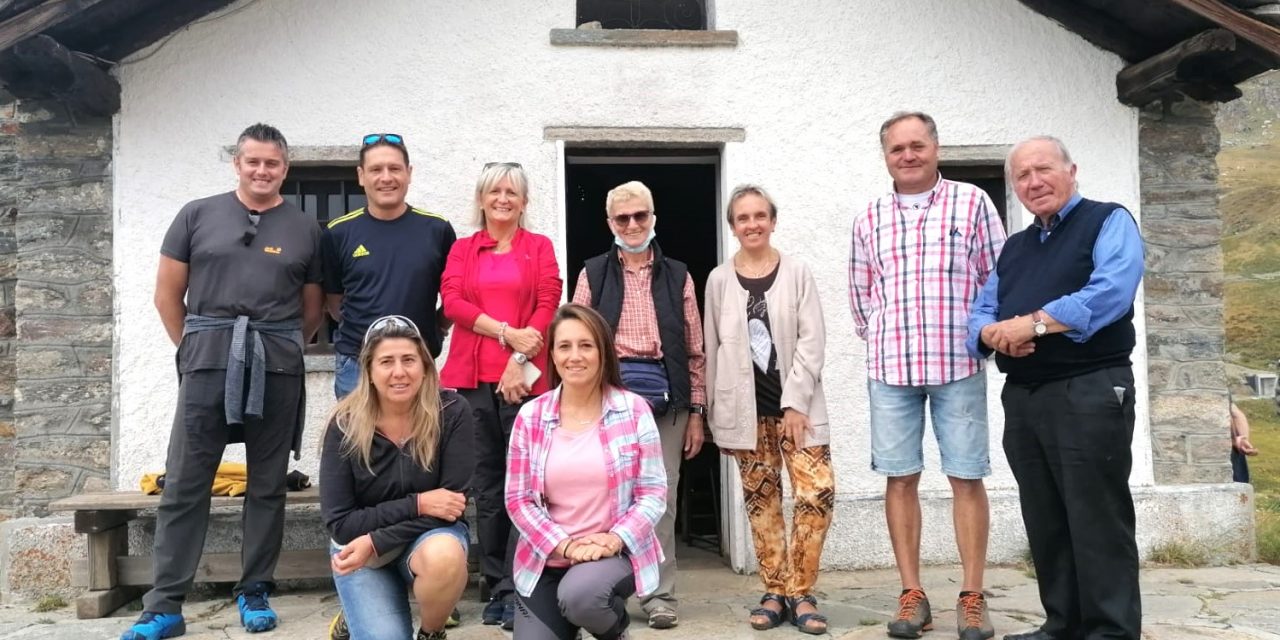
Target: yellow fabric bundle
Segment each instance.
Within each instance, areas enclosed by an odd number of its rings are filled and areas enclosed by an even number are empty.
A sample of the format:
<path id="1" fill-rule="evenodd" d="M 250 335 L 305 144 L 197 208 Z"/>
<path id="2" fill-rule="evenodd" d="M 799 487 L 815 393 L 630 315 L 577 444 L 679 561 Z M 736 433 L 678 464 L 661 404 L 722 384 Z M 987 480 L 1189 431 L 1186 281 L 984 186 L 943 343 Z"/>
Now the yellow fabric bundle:
<path id="1" fill-rule="evenodd" d="M 247 467 L 244 463 L 222 462 L 216 472 L 212 487 L 212 495 L 235 496 L 243 495 L 247 489 Z M 149 495 L 162 493 L 164 473 L 150 473 L 143 476 L 140 482 L 140 487 L 143 493 Z"/>

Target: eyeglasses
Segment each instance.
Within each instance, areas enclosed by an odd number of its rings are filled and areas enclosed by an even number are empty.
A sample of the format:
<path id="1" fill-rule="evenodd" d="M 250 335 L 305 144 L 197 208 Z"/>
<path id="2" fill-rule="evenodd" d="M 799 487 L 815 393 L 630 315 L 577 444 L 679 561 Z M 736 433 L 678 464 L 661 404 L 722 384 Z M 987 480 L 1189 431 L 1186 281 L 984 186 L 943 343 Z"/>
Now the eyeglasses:
<path id="1" fill-rule="evenodd" d="M 402 331 L 410 333 L 413 338 L 421 340 L 422 336 L 416 324 L 407 317 L 399 315 L 389 315 L 379 318 L 369 325 L 364 338 L 364 343 L 368 343 L 369 340 L 387 333 Z"/>
<path id="2" fill-rule="evenodd" d="M 245 246 L 249 246 L 257 235 L 258 231 L 258 227 L 260 220 L 260 213 L 255 210 L 248 210 L 248 218 L 251 224 L 251 226 L 245 230 L 241 240 Z"/>
<path id="3" fill-rule="evenodd" d="M 635 212 L 631 214 L 622 214 L 610 217 L 611 222 L 620 229 L 624 229 L 630 226 L 633 219 L 637 225 L 643 225 L 647 223 L 653 213 L 647 210 Z"/>
<path id="4" fill-rule="evenodd" d="M 401 135 L 393 133 L 372 133 L 364 136 L 362 140 L 363 146 L 367 147 L 384 141 L 393 145 L 404 146 L 404 140 Z"/>
<path id="5" fill-rule="evenodd" d="M 483 166 L 482 170 L 488 170 L 494 167 L 498 167 L 498 166 L 515 169 L 524 169 L 520 163 L 512 162 L 488 162 Z"/>

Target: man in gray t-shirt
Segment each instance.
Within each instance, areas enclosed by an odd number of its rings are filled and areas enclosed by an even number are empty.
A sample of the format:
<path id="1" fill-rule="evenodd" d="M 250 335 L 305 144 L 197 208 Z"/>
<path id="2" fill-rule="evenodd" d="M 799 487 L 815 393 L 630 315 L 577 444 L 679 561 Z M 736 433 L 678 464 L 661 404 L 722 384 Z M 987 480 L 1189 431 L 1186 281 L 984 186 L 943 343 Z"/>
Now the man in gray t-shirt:
<path id="1" fill-rule="evenodd" d="M 235 191 L 190 202 L 177 214 L 163 240 L 154 301 L 169 337 L 178 348 L 179 397 L 170 436 L 163 493 L 158 511 L 153 559 L 154 587 L 143 597 L 144 614 L 120 639 L 141 640 L 180 635 L 185 629 L 181 608 L 196 572 L 207 529 L 212 482 L 227 442 L 245 441 L 248 472 L 243 521 L 242 576 L 235 588 L 241 624 L 250 632 L 272 630 L 279 619 L 267 603 L 282 542 L 288 454 L 300 441 L 304 388 L 303 346 L 320 325 L 322 304 L 319 225 L 279 194 L 288 167 L 287 142 L 276 128 L 260 124 L 247 128 L 238 139 L 234 164 L 239 182 Z"/>

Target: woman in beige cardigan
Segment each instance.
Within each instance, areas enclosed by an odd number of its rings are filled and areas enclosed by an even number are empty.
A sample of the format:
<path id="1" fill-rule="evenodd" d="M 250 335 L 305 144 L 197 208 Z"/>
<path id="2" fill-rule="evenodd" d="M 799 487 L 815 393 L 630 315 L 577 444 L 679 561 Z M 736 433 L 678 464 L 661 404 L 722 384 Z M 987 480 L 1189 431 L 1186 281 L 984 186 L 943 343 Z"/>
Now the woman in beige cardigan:
<path id="1" fill-rule="evenodd" d="M 709 424 L 719 447 L 738 461 L 761 576 L 766 592 L 751 614 L 751 627 L 761 630 L 775 627 L 788 618 L 802 632 L 821 635 L 827 631 L 827 619 L 818 612 L 813 594 L 821 553 L 833 512 L 834 482 L 829 445 L 829 427 L 821 379 L 825 338 L 823 316 L 815 281 L 806 266 L 780 254 L 769 242 L 777 221 L 777 206 L 762 187 L 742 184 L 731 193 L 726 217 L 741 247 L 734 257 L 711 272 L 706 288 L 705 339 Z M 785 461 L 794 494 L 793 529 L 788 542 L 782 510 L 781 469 Z"/>

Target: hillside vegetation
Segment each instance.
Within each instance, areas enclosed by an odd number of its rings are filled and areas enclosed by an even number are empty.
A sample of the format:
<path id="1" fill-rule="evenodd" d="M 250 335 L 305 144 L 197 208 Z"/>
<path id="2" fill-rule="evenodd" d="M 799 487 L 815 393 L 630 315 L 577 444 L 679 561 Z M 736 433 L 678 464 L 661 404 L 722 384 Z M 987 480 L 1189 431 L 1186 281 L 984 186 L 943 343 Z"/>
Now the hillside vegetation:
<path id="1" fill-rule="evenodd" d="M 1220 184 L 1222 188 L 1221 210 L 1223 223 L 1222 246 L 1224 255 L 1227 352 L 1231 360 L 1247 367 L 1272 370 L 1280 356 L 1280 134 L 1280 73 L 1272 72 L 1242 85 L 1244 97 L 1220 108 L 1218 123 L 1222 136 L 1222 148 L 1218 158 Z"/>
<path id="2" fill-rule="evenodd" d="M 1262 146 L 1224 148 L 1218 158 L 1223 196 L 1221 202 L 1223 225 L 1227 351 L 1235 362 L 1252 368 L 1273 369 L 1280 354 L 1280 142 L 1271 142 Z"/>
<path id="3" fill-rule="evenodd" d="M 1218 157 L 1221 204 L 1225 286 L 1226 349 L 1230 360 L 1255 369 L 1275 370 L 1280 354 L 1280 134 L 1280 73 L 1272 72 L 1241 86 L 1245 97 L 1221 107 L 1218 120 L 1223 146 Z M 1280 565 L 1280 420 L 1272 399 L 1241 400 L 1239 404 L 1250 420 L 1253 443 L 1260 453 L 1249 460 L 1257 503 L 1257 531 L 1259 560 Z"/>

